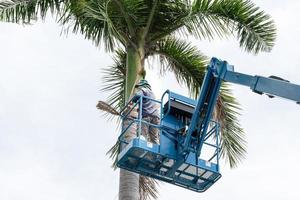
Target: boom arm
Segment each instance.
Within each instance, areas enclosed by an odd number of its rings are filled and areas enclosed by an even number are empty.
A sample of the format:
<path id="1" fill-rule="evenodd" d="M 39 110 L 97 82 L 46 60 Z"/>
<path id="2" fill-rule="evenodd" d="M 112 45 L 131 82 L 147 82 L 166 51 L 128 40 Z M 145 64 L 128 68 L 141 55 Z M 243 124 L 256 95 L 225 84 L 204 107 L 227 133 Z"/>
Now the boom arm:
<path id="1" fill-rule="evenodd" d="M 293 84 L 288 81 L 281 79 L 277 77 L 271 78 L 272 76 L 268 78 L 260 76 L 252 76 L 236 72 L 233 71 L 233 67 L 227 64 L 226 65 L 226 69 L 220 69 L 225 66 L 216 64 L 216 70 L 214 75 L 220 78 L 225 81 L 241 85 L 247 86 L 251 88 L 253 92 L 260 94 L 266 93 L 270 96 L 276 96 L 295 101 L 298 105 L 300 102 L 300 85 Z M 212 62 L 218 63 L 223 61 L 220 61 L 213 57 Z"/>
<path id="2" fill-rule="evenodd" d="M 255 93 L 261 94 L 266 93 L 270 97 L 277 96 L 295 101 L 298 104 L 300 104 L 300 85 L 293 84 L 283 79 L 277 77 L 269 78 L 264 77 L 260 76 L 252 76 L 236 72 L 234 72 L 233 66 L 228 64 L 226 61 L 221 61 L 216 58 L 212 58 L 205 77 L 203 83 L 201 87 L 199 99 L 193 115 L 191 121 L 184 144 L 182 150 L 183 155 L 191 150 L 191 146 L 193 146 L 193 150 L 197 152 L 198 155 L 200 155 L 205 136 L 209 123 L 214 108 L 222 81 L 225 81 L 233 83 L 250 87 Z M 198 139 L 196 148 L 192 143 L 193 137 Z"/>

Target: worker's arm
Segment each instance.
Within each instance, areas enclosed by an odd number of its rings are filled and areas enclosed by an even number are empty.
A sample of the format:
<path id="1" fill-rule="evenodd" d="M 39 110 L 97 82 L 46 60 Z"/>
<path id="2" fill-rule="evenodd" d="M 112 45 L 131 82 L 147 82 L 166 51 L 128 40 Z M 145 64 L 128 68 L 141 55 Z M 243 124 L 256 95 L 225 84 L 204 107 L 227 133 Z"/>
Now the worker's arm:
<path id="1" fill-rule="evenodd" d="M 137 89 L 135 93 L 133 98 L 132 99 L 132 100 L 134 103 L 138 101 L 141 96 L 143 96 L 143 91 L 141 89 Z"/>

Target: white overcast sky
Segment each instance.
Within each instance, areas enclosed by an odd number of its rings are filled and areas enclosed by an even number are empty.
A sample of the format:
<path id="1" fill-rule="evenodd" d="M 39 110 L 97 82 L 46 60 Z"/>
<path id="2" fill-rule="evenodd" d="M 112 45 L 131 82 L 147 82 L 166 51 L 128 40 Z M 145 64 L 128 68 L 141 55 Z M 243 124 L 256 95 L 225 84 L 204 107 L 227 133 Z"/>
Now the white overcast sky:
<path id="1" fill-rule="evenodd" d="M 105 154 L 117 138 L 118 134 L 115 124 L 104 119 L 95 107 L 98 100 L 105 99 L 106 94 L 100 93 L 101 81 L 101 70 L 112 63 L 111 55 L 107 54 L 79 35 L 60 36 L 61 28 L 49 17 L 45 23 L 39 22 L 31 26 L 0 23 L 0 189 L 0 200 L 102 200 L 117 199 L 118 189 L 118 172 L 110 169 L 111 161 Z M 299 185 L 300 153 L 299 121 L 300 107 L 293 102 L 280 99 L 272 99 L 252 93 L 248 88 L 234 86 L 234 92 L 243 107 L 241 122 L 247 135 L 248 153 L 243 163 L 236 169 L 231 170 L 223 163 L 221 168 L 223 177 L 205 193 L 197 193 L 167 184 L 160 184 L 160 200 L 175 200 L 190 199 L 220 200 L 228 199 L 235 200 L 270 199 L 275 200 L 300 199 Z M 242 51 L 234 39 L 210 42 L 194 42 L 206 55 L 218 57 L 234 65 L 236 71 L 266 76 L 277 75 L 300 85 L 300 65 L 299 52 L 300 36 L 299 18 L 300 2 L 296 0 L 256 0 L 255 3 L 272 16 L 276 23 L 278 31 L 276 45 L 271 53 L 262 53 L 257 56 L 250 55 Z M 178 86 L 171 75 L 159 79 L 155 72 L 147 75 L 158 97 L 167 89 L 186 94 L 185 89 Z"/>

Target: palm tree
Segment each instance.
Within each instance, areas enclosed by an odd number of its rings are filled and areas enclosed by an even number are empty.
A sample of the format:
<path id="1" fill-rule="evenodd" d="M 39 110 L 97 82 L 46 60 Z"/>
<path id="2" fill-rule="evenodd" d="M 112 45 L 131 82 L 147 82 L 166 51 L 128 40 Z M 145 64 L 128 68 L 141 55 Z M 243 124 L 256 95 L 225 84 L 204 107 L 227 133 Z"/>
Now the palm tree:
<path id="1" fill-rule="evenodd" d="M 205 39 L 212 40 L 216 37 L 222 38 L 230 36 L 236 37 L 242 49 L 255 54 L 261 51 L 270 51 L 274 44 L 276 33 L 274 22 L 268 16 L 249 0 L 5 0 L 0 3 L 0 20 L 7 22 L 21 23 L 25 24 L 32 23 L 39 18 L 44 19 L 49 12 L 56 16 L 57 22 L 63 25 L 67 30 L 71 30 L 75 33 L 81 33 L 88 39 L 93 41 L 97 47 L 102 43 L 107 51 L 115 52 L 115 64 L 105 71 L 106 90 L 114 91 L 108 100 L 108 105 L 102 102 L 98 103 L 99 108 L 109 110 L 115 115 L 132 94 L 135 83 L 146 76 L 145 64 L 146 60 L 153 57 L 161 59 L 161 72 L 170 71 L 174 73 L 179 83 L 185 85 L 189 90 L 192 96 L 197 97 L 204 75 L 208 58 L 190 44 L 179 38 L 193 36 L 200 40 Z M 238 112 L 239 106 L 227 85 L 223 84 L 215 111 L 215 116 L 221 123 L 221 136 L 222 154 L 231 167 L 235 167 L 244 157 L 246 144 L 243 131 L 238 122 Z M 151 188 L 155 182 L 148 178 L 139 176 L 121 169 L 120 174 L 120 185 L 119 200 L 129 199 L 133 200 L 155 198 L 157 194 L 156 188 Z M 118 147 L 114 146 L 111 150 L 113 157 L 118 151 Z"/>

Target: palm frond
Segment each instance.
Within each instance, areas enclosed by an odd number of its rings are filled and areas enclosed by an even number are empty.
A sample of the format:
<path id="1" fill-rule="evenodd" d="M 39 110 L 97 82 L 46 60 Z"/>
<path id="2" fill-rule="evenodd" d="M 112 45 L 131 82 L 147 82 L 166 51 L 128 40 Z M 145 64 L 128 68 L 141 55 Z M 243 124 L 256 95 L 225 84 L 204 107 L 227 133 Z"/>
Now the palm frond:
<path id="1" fill-rule="evenodd" d="M 106 155 L 110 155 L 109 156 L 113 161 L 113 163 L 111 167 L 115 170 L 117 169 L 117 163 L 118 159 L 117 158 L 120 151 L 120 142 L 118 141 L 107 151 Z"/>
<path id="2" fill-rule="evenodd" d="M 146 200 L 157 199 L 158 197 L 158 191 L 157 187 L 158 185 L 158 181 L 149 177 L 144 176 L 140 175 L 139 184 L 139 186 L 140 200 Z"/>
<path id="3" fill-rule="evenodd" d="M 184 0 L 184 1 L 177 0 L 175 1 L 164 0 L 160 0 L 157 6 L 157 8 L 155 12 L 155 17 L 153 21 L 152 22 L 151 30 L 149 30 L 149 36 L 147 39 L 148 42 L 155 42 L 166 37 L 167 37 L 176 32 L 180 32 L 185 23 L 185 21 L 190 14 L 190 6 L 191 8 L 189 1 Z"/>
<path id="4" fill-rule="evenodd" d="M 99 1 L 93 0 L 82 0 L 78 1 L 68 0 L 5 0 L 0 3 L 0 21 L 19 23 L 27 24 L 36 21 L 38 18 L 45 19 L 46 15 L 50 11 L 51 14 L 56 16 L 57 22 L 63 25 L 67 33 L 70 28 L 75 33 L 79 32 L 85 36 L 85 38 L 92 40 L 98 47 L 102 41 L 103 42 L 107 50 L 112 51 L 119 44 L 117 43 L 126 41 L 126 35 L 119 34 L 121 31 L 117 30 L 112 21 L 116 18 L 122 18 L 117 12 L 117 8 L 112 8 L 113 4 L 109 4 L 110 1 L 106 0 Z M 118 29 L 123 30 L 120 26 L 121 23 L 117 25 Z"/>
<path id="5" fill-rule="evenodd" d="M 107 103 L 103 101 L 99 101 L 96 106 L 97 108 L 103 112 L 111 114 L 115 116 L 119 116 L 120 114 L 119 112 L 115 110 L 112 106 Z"/>
<path id="6" fill-rule="evenodd" d="M 233 96 L 233 95 L 227 83 L 223 83 L 220 90 L 220 94 L 218 98 L 215 110 L 215 117 L 220 124 L 221 128 L 221 156 L 228 162 L 230 167 L 233 168 L 237 166 L 245 158 L 246 152 L 246 145 L 247 145 L 244 132 L 238 120 L 238 116 L 240 116 L 239 112 L 241 109 L 239 104 Z"/>
<path id="7" fill-rule="evenodd" d="M 121 49 L 117 50 L 114 58 L 113 59 L 114 61 L 114 65 L 110 66 L 102 71 L 104 74 L 102 79 L 103 83 L 103 86 L 101 90 L 105 92 L 109 92 L 110 94 L 107 100 L 107 103 L 112 106 L 115 110 L 119 112 L 124 105 L 125 103 L 125 97 L 126 65 L 126 56 L 127 56 L 126 52 Z"/>
<path id="8" fill-rule="evenodd" d="M 61 9 L 63 4 L 68 4 L 69 2 L 68 0 L 64 1 L 58 0 L 3 0 L 5 1 L 0 1 L 0 19 L 1 21 L 17 23 L 23 23 L 25 24 L 33 22 L 31 21 L 36 21 L 39 16 L 43 19 L 44 19 L 46 15 L 49 11 L 53 14 L 57 14 L 57 15 L 61 14 Z"/>
<path id="9" fill-rule="evenodd" d="M 126 35 L 122 34 L 124 27 L 123 23 L 119 23 L 120 20 L 123 20 L 122 16 L 118 12 L 118 7 L 110 1 L 106 0 L 91 0 L 86 2 L 77 2 L 73 3 L 73 7 L 75 7 L 71 9 L 70 15 L 66 16 L 63 21 L 67 20 L 73 17 L 75 24 L 73 28 L 73 32 L 75 33 L 79 32 L 84 35 L 87 39 L 91 40 L 98 46 L 103 42 L 105 46 L 106 50 L 111 51 L 118 46 L 118 42 L 125 43 L 126 41 Z"/>
<path id="10" fill-rule="evenodd" d="M 173 72 L 177 78 L 178 82 L 187 86 L 193 97 L 198 96 L 200 87 L 204 77 L 208 59 L 203 55 L 194 47 L 190 44 L 173 38 L 169 38 L 166 40 L 160 41 L 153 53 L 160 55 L 163 67 L 163 70 L 169 70 Z M 246 151 L 245 135 L 238 121 L 239 111 L 240 110 L 238 102 L 236 101 L 227 85 L 223 84 L 221 88 L 220 93 L 215 110 L 216 115 L 215 116 L 221 124 L 221 146 L 222 150 L 221 153 L 224 159 L 229 162 L 230 167 L 234 167 L 245 157 Z"/>
<path id="11" fill-rule="evenodd" d="M 73 32 L 79 32 L 83 34 L 87 39 L 91 39 L 97 46 L 103 41 L 107 50 L 112 51 L 116 47 L 120 47 L 120 43 L 124 47 L 129 44 L 136 46 L 136 34 L 141 26 L 147 23 L 147 15 L 148 10 L 146 4 L 143 0 L 122 1 L 116 0 L 90 0 L 84 4 L 76 3 L 81 5 L 73 7 L 78 8 L 75 13 L 72 9 L 69 16 L 68 15 L 63 18 L 68 20 L 75 14 L 75 24 Z"/>
<path id="12" fill-rule="evenodd" d="M 153 54 L 159 55 L 162 67 L 161 72 L 169 71 L 174 72 L 178 82 L 185 85 L 189 90 L 191 95 L 195 97 L 199 94 L 199 89 L 204 77 L 207 64 L 207 57 L 202 54 L 197 48 L 192 46 L 191 44 L 173 37 L 169 37 L 168 39 L 162 40 L 158 42 L 156 47 L 152 51 Z"/>
<path id="13" fill-rule="evenodd" d="M 191 13 L 185 24 L 189 33 L 199 37 L 212 39 L 215 34 L 221 37 L 230 34 L 236 34 L 237 37 L 242 48 L 249 52 L 257 53 L 260 51 L 270 51 L 274 44 L 276 36 L 276 28 L 274 22 L 269 15 L 262 11 L 253 3 L 249 0 L 234 0 L 236 1 L 228 0 L 196 0 L 193 5 Z"/>

